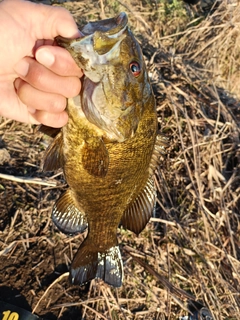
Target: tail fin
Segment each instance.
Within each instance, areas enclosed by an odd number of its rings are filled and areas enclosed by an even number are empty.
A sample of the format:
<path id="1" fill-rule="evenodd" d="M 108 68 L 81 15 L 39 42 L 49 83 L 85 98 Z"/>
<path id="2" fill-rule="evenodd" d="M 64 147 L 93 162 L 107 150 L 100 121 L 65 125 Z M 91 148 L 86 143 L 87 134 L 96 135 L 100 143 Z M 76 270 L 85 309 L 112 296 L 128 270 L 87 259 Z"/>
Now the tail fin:
<path id="1" fill-rule="evenodd" d="M 81 285 L 95 278 L 99 278 L 108 284 L 114 287 L 119 287 L 122 285 L 123 275 L 123 268 L 121 254 L 118 246 L 114 246 L 105 252 L 94 252 L 88 249 L 87 243 L 86 239 L 82 244 L 73 260 L 71 267 L 70 275 L 72 284 Z"/>

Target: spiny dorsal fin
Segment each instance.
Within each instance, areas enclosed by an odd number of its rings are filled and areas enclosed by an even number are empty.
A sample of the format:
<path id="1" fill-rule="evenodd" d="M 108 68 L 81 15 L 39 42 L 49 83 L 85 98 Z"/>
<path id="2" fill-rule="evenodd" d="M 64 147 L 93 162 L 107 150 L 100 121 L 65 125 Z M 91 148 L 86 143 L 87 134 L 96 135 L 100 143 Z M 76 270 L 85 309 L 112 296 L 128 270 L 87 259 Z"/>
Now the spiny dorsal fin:
<path id="1" fill-rule="evenodd" d="M 52 215 L 52 219 L 55 224 L 62 232 L 70 234 L 81 233 L 87 228 L 87 222 L 86 217 L 84 212 L 79 210 L 76 206 L 76 203 L 70 189 L 69 189 L 58 199 L 53 208 Z"/>
<path id="2" fill-rule="evenodd" d="M 161 133 L 158 133 L 156 137 L 155 146 L 155 150 L 158 150 L 158 152 L 164 155 L 166 154 L 166 152 L 165 148 L 169 146 L 169 138 L 165 135 Z"/>
<path id="3" fill-rule="evenodd" d="M 103 177 L 106 176 L 108 170 L 109 160 L 108 150 L 106 148 L 104 142 L 100 139 L 93 138 L 91 141 L 85 142 L 85 143 L 82 150 L 82 163 L 85 170 L 91 175 L 99 177 Z"/>
<path id="4" fill-rule="evenodd" d="M 44 125 L 40 125 L 39 129 L 37 130 L 53 138 L 55 138 L 57 135 L 61 130 L 61 128 L 54 128 Z"/>
<path id="5" fill-rule="evenodd" d="M 88 237 L 81 245 L 78 251 L 75 256 L 71 266 L 70 277 L 70 281 L 74 284 L 81 285 L 95 278 L 99 278 L 108 284 L 114 287 L 119 287 L 122 285 L 123 277 L 123 268 L 121 254 L 118 246 L 113 246 L 108 250 L 104 252 L 98 252 L 96 247 L 96 251 L 92 251 L 92 245 L 91 248 L 88 244 Z"/>
<path id="6" fill-rule="evenodd" d="M 122 216 L 121 223 L 123 227 L 132 231 L 138 235 L 145 227 L 149 220 L 152 216 L 155 206 L 156 196 L 156 192 L 153 179 L 152 177 L 149 177 L 148 181 L 145 187 L 135 200 L 133 203 L 131 203 Z"/>
<path id="7" fill-rule="evenodd" d="M 52 142 L 48 147 L 45 152 L 42 163 L 43 163 L 43 171 L 52 171 L 63 167 L 64 163 L 63 148 L 63 139 L 62 132 L 59 132 Z"/>
<path id="8" fill-rule="evenodd" d="M 163 134 L 162 133 L 158 133 L 155 143 L 151 161 L 150 164 L 150 174 L 153 174 L 155 170 L 158 166 L 160 162 L 160 155 L 165 155 L 166 153 L 166 152 L 165 148 L 168 147 L 169 142 L 169 138 Z"/>

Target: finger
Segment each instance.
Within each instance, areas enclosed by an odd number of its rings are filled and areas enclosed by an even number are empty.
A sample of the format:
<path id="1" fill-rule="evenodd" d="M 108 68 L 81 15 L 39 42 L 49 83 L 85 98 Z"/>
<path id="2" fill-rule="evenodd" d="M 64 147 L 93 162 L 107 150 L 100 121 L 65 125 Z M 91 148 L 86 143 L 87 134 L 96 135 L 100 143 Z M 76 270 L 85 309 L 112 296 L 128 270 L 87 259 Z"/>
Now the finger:
<path id="1" fill-rule="evenodd" d="M 68 118 L 66 111 L 61 112 L 56 114 L 52 114 L 51 112 L 42 111 L 38 111 L 33 108 L 28 106 L 22 102 L 16 93 L 16 88 L 14 87 L 12 82 L 5 82 L 1 84 L 1 93 L 2 93 L 0 101 L 0 116 L 1 116 L 18 121 L 26 123 L 34 124 L 38 124 L 42 123 L 52 127 L 56 127 L 56 128 L 64 126 L 67 122 Z"/>
<path id="2" fill-rule="evenodd" d="M 54 128 L 58 128 L 62 127 L 66 124 L 68 120 L 68 116 L 66 111 L 56 114 L 57 113 L 51 113 L 44 111 L 38 110 L 33 114 L 31 114 L 31 118 L 34 119 L 35 123 L 40 123 Z"/>
<path id="3" fill-rule="evenodd" d="M 46 111 L 52 113 L 61 113 L 66 108 L 66 104 L 67 102 L 65 97 L 64 96 L 53 93 L 49 93 L 41 91 L 38 90 L 19 78 L 15 81 L 15 86 L 17 93 L 18 96 L 23 103 L 28 106 L 29 110 L 39 110 Z"/>
<path id="4" fill-rule="evenodd" d="M 73 59 L 70 54 L 66 49 L 56 46 L 49 46 L 45 45 L 40 47 L 36 50 L 35 57 L 37 61 L 48 68 L 55 73 L 60 75 L 63 76 L 76 76 L 80 78 L 83 74 L 82 71 L 77 65 Z"/>
<path id="5" fill-rule="evenodd" d="M 0 108 L 0 117 L 2 116 L 11 119 L 22 122 L 35 124 L 36 120 L 32 118 L 27 107 L 19 98 L 16 93 L 16 90 L 11 81 L 0 82 L 1 91 Z"/>
<path id="6" fill-rule="evenodd" d="M 36 35 L 38 39 L 49 39 L 51 33 L 51 39 L 55 38 L 56 36 L 60 35 L 67 38 L 75 38 L 80 36 L 80 33 L 74 20 L 70 13 L 65 8 L 40 5 L 38 9 L 40 14 L 38 16 L 39 18 L 38 25 L 42 27 L 37 30 L 39 32 Z M 36 21 L 33 23 L 36 24 Z"/>
<path id="7" fill-rule="evenodd" d="M 15 72 L 26 82 L 27 82 L 32 86 L 38 90 L 62 95 L 66 97 L 71 97 L 75 96 L 80 92 L 81 84 L 79 78 L 70 76 L 63 77 L 58 75 L 37 62 L 34 58 L 26 57 L 19 61 L 18 63 L 14 68 Z"/>
<path id="8" fill-rule="evenodd" d="M 34 53 L 37 49 L 38 48 L 42 46 L 47 45 L 52 46 L 54 44 L 54 40 L 49 39 L 45 40 L 47 39 L 38 39 L 35 43 L 35 45 L 33 49 L 33 51 Z"/>

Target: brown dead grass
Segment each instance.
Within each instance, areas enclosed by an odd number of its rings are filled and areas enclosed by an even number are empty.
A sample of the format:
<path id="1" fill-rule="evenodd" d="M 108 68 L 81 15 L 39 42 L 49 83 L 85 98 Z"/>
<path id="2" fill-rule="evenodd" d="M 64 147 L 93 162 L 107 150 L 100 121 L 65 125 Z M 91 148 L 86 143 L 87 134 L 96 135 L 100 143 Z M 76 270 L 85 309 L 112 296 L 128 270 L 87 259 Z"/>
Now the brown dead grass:
<path id="1" fill-rule="evenodd" d="M 217 89 L 212 81 L 208 81 L 208 75 L 202 70 L 185 63 L 181 58 L 163 54 L 163 50 L 158 50 L 160 55 L 156 54 L 153 66 L 156 77 L 156 84 L 157 90 L 163 97 L 158 103 L 158 108 L 160 115 L 160 123 L 164 123 L 163 130 L 172 136 L 172 143 L 169 149 L 167 166 L 158 172 L 159 203 L 161 208 L 161 214 L 167 220 L 174 221 L 176 226 L 168 225 L 166 233 L 168 250 L 166 257 L 165 268 L 171 276 L 172 282 L 192 293 L 210 309 L 215 319 L 237 319 L 239 312 L 239 244 L 240 180 L 239 123 L 234 115 L 239 113 L 239 102 L 233 99 L 223 90 Z"/>
<path id="2" fill-rule="evenodd" d="M 199 63 L 212 72 L 214 76 L 215 83 L 240 97 L 239 93 L 240 91 L 240 59 L 240 4 L 238 0 L 224 0 L 219 3 L 218 8 L 198 25 L 187 29 L 186 33 L 179 41 L 176 46 L 176 50 L 184 54 L 184 57 L 190 59 L 196 63 Z"/>
<path id="3" fill-rule="evenodd" d="M 72 287 L 62 275 L 66 272 L 74 253 L 82 240 L 82 236 L 67 237 L 51 227 L 50 213 L 52 205 L 65 185 L 62 176 L 48 173 L 48 182 L 57 183 L 57 187 L 25 184 L 0 178 L 0 205 L 1 211 L 0 254 L 3 259 L 1 283 L 17 288 L 36 312 L 49 319 L 177 319 L 187 315 L 196 300 L 212 312 L 213 320 L 239 320 L 240 308 L 240 240 L 239 236 L 240 200 L 240 102 L 232 97 L 225 89 L 218 88 L 213 70 L 203 68 L 186 60 L 161 46 L 160 36 L 162 28 L 159 19 L 152 23 L 153 10 L 150 4 L 139 1 L 132 2 L 112 1 L 90 2 L 81 1 L 65 4 L 79 22 L 111 15 L 121 9 L 130 14 L 130 21 L 141 42 L 148 66 L 156 98 L 159 121 L 162 131 L 171 139 L 166 155 L 155 176 L 159 195 L 156 216 L 138 238 L 127 230 L 119 229 L 119 240 L 123 257 L 125 278 L 122 288 L 115 290 L 99 281 L 92 281 L 89 288 Z M 40 171 L 39 165 L 46 143 L 43 136 L 34 135 L 31 127 L 3 120 L 0 124 L 1 144 L 11 154 L 11 159 L 1 166 L 1 172 L 6 174 L 46 180 L 46 175 Z M 188 53 L 187 37 L 181 48 L 183 52 L 185 46 Z M 196 46 L 195 54 L 201 49 Z M 222 32 L 220 38 L 227 38 Z M 15 281 L 14 272 L 19 275 Z M 211 49 L 206 45 L 206 51 Z"/>

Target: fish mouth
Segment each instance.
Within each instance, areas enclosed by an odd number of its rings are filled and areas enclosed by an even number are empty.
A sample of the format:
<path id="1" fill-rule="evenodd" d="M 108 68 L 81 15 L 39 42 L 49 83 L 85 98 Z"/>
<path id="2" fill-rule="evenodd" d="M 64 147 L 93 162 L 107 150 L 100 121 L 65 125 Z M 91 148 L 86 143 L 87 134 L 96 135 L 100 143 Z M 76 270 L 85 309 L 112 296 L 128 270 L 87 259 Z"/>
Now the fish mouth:
<path id="1" fill-rule="evenodd" d="M 114 37 L 125 28 L 126 28 L 128 22 L 128 18 L 126 13 L 125 12 L 121 12 L 120 14 L 112 18 L 107 19 L 98 21 L 90 22 L 82 28 L 81 32 L 82 32 L 84 36 L 90 35 L 97 31 L 105 33 L 107 36 Z"/>
<path id="2" fill-rule="evenodd" d="M 85 47 L 89 54 L 92 48 L 97 55 L 104 55 L 111 51 L 116 44 L 123 40 L 123 34 L 127 27 L 128 22 L 128 18 L 125 12 L 121 12 L 120 14 L 115 17 L 103 20 L 92 22 L 90 22 L 82 28 L 81 33 L 82 31 L 83 37 L 81 38 L 75 40 L 77 41 L 73 41 L 71 45 L 75 52 L 80 51 L 82 55 L 84 47 Z"/>
<path id="3" fill-rule="evenodd" d="M 126 12 L 122 12 L 115 17 L 103 20 L 91 22 L 84 26 L 81 30 L 83 37 L 71 40 L 69 44 L 69 39 L 66 39 L 59 36 L 56 40 L 57 40 L 58 45 L 64 47 L 73 54 L 73 56 L 79 67 L 83 69 L 86 76 L 90 78 L 94 82 L 100 81 L 100 79 L 93 79 L 90 74 L 97 66 L 104 64 L 113 59 L 119 55 L 119 46 L 121 42 L 126 36 L 123 32 L 127 29 L 128 19 Z"/>

